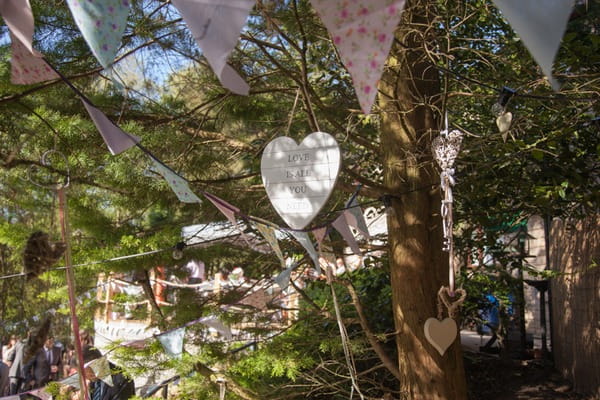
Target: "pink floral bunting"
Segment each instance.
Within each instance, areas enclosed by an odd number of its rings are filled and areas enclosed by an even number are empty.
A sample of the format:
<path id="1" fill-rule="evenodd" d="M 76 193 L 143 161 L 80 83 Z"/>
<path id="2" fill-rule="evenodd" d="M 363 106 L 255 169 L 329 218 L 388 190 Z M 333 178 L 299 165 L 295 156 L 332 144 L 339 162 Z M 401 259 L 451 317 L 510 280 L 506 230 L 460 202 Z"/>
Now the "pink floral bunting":
<path id="1" fill-rule="evenodd" d="M 356 0 L 352 1 L 342 0 L 311 0 L 311 3 L 318 13 L 329 32 L 345 66 L 351 75 L 359 102 L 364 113 L 369 114 L 376 97 L 378 83 L 393 40 L 395 29 L 399 22 L 404 5 L 404 0 Z"/>
<path id="2" fill-rule="evenodd" d="M 59 78 L 58 74 L 53 70 L 50 67 L 41 56 L 41 55 L 34 50 L 34 54 L 29 50 L 27 46 L 20 42 L 18 38 L 11 33 L 11 48 L 12 52 L 11 63 L 11 83 L 16 84 L 33 84 Z"/>

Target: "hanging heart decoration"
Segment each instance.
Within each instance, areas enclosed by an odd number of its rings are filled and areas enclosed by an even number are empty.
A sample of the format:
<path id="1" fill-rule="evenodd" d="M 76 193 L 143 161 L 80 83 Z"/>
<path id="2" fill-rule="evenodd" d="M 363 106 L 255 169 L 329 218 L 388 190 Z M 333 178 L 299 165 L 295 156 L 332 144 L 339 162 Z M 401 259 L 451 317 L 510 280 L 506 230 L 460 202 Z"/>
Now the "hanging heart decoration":
<path id="1" fill-rule="evenodd" d="M 496 118 L 496 123 L 500 133 L 505 134 L 510 128 L 512 121 L 513 116 L 511 112 L 504 112 L 504 113 Z"/>
<path id="2" fill-rule="evenodd" d="M 275 209 L 285 222 L 293 229 L 302 229 L 308 225 L 325 204 L 332 192 L 341 166 L 341 152 L 335 139 L 327 133 L 321 132 L 314 132 L 307 136 L 299 146 L 291 137 L 279 137 L 270 142 L 264 150 L 261 161 L 261 175 L 268 196 Z"/>
<path id="3" fill-rule="evenodd" d="M 451 318 L 445 318 L 441 321 L 435 318 L 428 318 L 425 323 L 424 328 L 425 337 L 442 356 L 445 352 L 455 340 L 458 332 L 456 322 Z"/>
<path id="4" fill-rule="evenodd" d="M 450 132 L 442 131 L 440 135 L 433 139 L 431 147 L 435 158 L 442 170 L 445 170 L 452 167 L 459 152 L 463 137 L 462 131 L 454 130 Z"/>

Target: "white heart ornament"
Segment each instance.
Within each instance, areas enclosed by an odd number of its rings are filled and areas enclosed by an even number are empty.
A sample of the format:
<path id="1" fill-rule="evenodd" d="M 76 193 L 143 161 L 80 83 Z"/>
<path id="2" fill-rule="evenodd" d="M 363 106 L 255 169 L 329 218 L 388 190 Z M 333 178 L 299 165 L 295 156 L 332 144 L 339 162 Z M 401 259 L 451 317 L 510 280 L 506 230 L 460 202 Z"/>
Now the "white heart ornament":
<path id="1" fill-rule="evenodd" d="M 428 318 L 425 323 L 424 328 L 425 337 L 442 356 L 445 352 L 455 340 L 458 332 L 456 322 L 451 318 L 446 318 L 441 321 L 435 318 Z"/>
<path id="2" fill-rule="evenodd" d="M 275 209 L 286 223 L 293 229 L 302 229 L 308 225 L 324 205 L 332 192 L 341 166 L 341 156 L 339 146 L 333 137 L 327 133 L 321 132 L 314 132 L 307 136 L 299 146 L 291 137 L 279 137 L 270 142 L 264 150 L 261 161 L 261 175 L 268 196 Z"/>
<path id="3" fill-rule="evenodd" d="M 512 119 L 512 113 L 510 112 L 506 112 L 496 118 L 496 123 L 500 133 L 504 134 L 505 133 L 509 130 L 511 125 Z"/>

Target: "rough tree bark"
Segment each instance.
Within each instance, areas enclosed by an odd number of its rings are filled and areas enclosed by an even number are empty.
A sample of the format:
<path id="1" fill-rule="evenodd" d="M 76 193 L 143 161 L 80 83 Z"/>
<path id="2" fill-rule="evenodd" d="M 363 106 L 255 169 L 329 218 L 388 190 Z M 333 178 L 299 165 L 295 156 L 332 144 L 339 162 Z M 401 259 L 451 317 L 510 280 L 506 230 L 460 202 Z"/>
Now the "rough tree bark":
<path id="1" fill-rule="evenodd" d="M 424 42 L 434 40 L 431 25 L 433 17 L 430 0 L 413 0 L 407 2 L 402 21 L 395 34 L 395 43 L 388 61 L 388 66 L 379 85 L 379 103 L 381 108 L 382 150 L 384 165 L 384 183 L 392 196 L 393 214 L 388 213 L 389 245 L 394 319 L 398 334 L 396 338 L 399 357 L 401 399 L 449 400 L 466 399 L 466 386 L 461 347 L 457 339 L 442 357 L 425 338 L 424 325 L 426 318 L 437 316 L 436 301 L 437 292 L 441 285 L 448 285 L 448 254 L 442 251 L 442 236 L 440 210 L 439 176 L 433 161 L 430 148 L 431 140 L 440 130 L 442 96 L 439 75 L 428 56 Z"/>

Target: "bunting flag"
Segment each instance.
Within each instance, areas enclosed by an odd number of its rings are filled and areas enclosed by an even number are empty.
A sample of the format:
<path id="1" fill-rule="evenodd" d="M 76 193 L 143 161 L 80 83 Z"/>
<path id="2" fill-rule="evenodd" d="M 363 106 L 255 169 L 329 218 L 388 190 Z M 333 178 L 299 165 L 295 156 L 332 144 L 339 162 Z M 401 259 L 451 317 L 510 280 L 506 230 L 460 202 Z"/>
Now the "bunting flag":
<path id="1" fill-rule="evenodd" d="M 346 209 L 344 212 L 348 225 L 352 227 L 362 234 L 365 239 L 369 240 L 370 236 L 368 228 L 362 210 L 359 205 L 357 199 L 353 196 L 345 205 Z"/>
<path id="2" fill-rule="evenodd" d="M 1 397 L 0 400 L 20 400 L 20 396 L 18 395 L 13 395 L 11 396 Z"/>
<path id="3" fill-rule="evenodd" d="M 135 135 L 131 135 L 123 131 L 111 121 L 98 109 L 90 104 L 86 100 L 82 99 L 84 105 L 90 116 L 104 140 L 112 155 L 116 155 L 136 145 L 141 139 Z"/>
<path id="4" fill-rule="evenodd" d="M 320 271 L 319 258 L 318 254 L 313 245 L 311 240 L 306 232 L 298 231 L 288 231 L 307 251 L 314 264 L 316 269 Z"/>
<path id="5" fill-rule="evenodd" d="M 40 56 L 32 47 L 32 42 L 34 31 L 34 18 L 29 0 L 4 0 L 0 2 L 0 13 L 9 28 L 12 36 L 16 37 L 19 41 L 32 55 Z"/>
<path id="6" fill-rule="evenodd" d="M 217 317 L 211 316 L 210 317 L 202 318 L 199 322 L 210 328 L 214 329 L 222 335 L 228 340 L 231 340 L 233 337 L 231 329 L 223 324 Z"/>
<path id="7" fill-rule="evenodd" d="M 399 22 L 404 5 L 405 0 L 382 0 L 354 1 L 350 2 L 342 0 L 310 0 L 330 34 L 344 64 L 351 76 L 357 96 L 363 112 L 369 114 L 376 97 L 378 82 L 393 41 L 395 29 Z"/>
<path id="8" fill-rule="evenodd" d="M 198 196 L 192 192 L 188 185 L 187 181 L 182 178 L 160 162 L 152 157 L 150 157 L 154 164 L 156 170 L 165 180 L 169 185 L 180 201 L 186 203 L 200 203 L 202 202 Z"/>
<path id="9" fill-rule="evenodd" d="M 109 363 L 106 357 L 104 356 L 93 360 L 86 364 L 86 366 L 90 367 L 94 373 L 95 376 L 112 387 L 114 385 L 113 382 Z"/>
<path id="10" fill-rule="evenodd" d="M 179 359 L 181 358 L 183 351 L 183 343 L 185 332 L 185 327 L 182 327 L 163 334 L 157 336 L 158 341 L 159 340 L 168 356 L 172 358 Z"/>
<path id="11" fill-rule="evenodd" d="M 319 249 L 320 250 L 322 242 L 327 234 L 328 228 L 326 227 L 321 227 L 313 230 L 312 232 L 315 237 L 317 241 L 317 245 Z"/>
<path id="12" fill-rule="evenodd" d="M 240 212 L 239 208 L 234 206 L 222 199 L 218 197 L 207 192 L 203 192 L 204 196 L 224 214 L 227 219 L 233 226 L 237 226 L 237 220 L 236 222 L 235 214 Z"/>
<path id="13" fill-rule="evenodd" d="M 570 0 L 525 1 L 519 0 L 493 0 L 496 5 L 511 26 L 519 36 L 548 79 L 553 89 L 558 91 L 561 85 L 555 80 L 552 74 L 552 68 L 554 59 L 561 43 L 574 2 Z"/>
<path id="14" fill-rule="evenodd" d="M 273 228 L 267 225 L 256 222 L 252 222 L 255 227 L 261 234 L 272 248 L 276 254 L 280 261 L 285 268 L 285 260 L 277 239 Z"/>
<path id="15" fill-rule="evenodd" d="M 67 2 L 75 21 L 92 52 L 104 68 L 109 68 L 113 63 L 121 42 L 130 10 L 130 0 L 67 0 Z"/>
<path id="16" fill-rule="evenodd" d="M 288 288 L 291 276 L 291 273 L 293 269 L 298 265 L 294 263 L 289 267 L 285 269 L 281 272 L 274 278 L 274 282 L 280 287 L 282 291 L 284 291 Z"/>
<path id="17" fill-rule="evenodd" d="M 237 94 L 247 95 L 249 91 L 249 86 L 226 61 L 238 42 L 240 33 L 256 0 L 173 0 L 173 3 L 190 29 L 198 45 L 202 50 L 208 62 L 224 87 Z"/>
<path id="18" fill-rule="evenodd" d="M 59 78 L 58 74 L 48 65 L 38 52 L 34 50 L 33 54 L 15 35 L 11 34 L 11 83 L 16 84 L 33 84 Z"/>
<path id="19" fill-rule="evenodd" d="M 350 230 L 344 214 L 345 213 L 341 213 L 332 224 L 332 225 L 342 236 L 354 253 L 358 255 L 362 255 L 362 253 L 355 238 Z"/>

